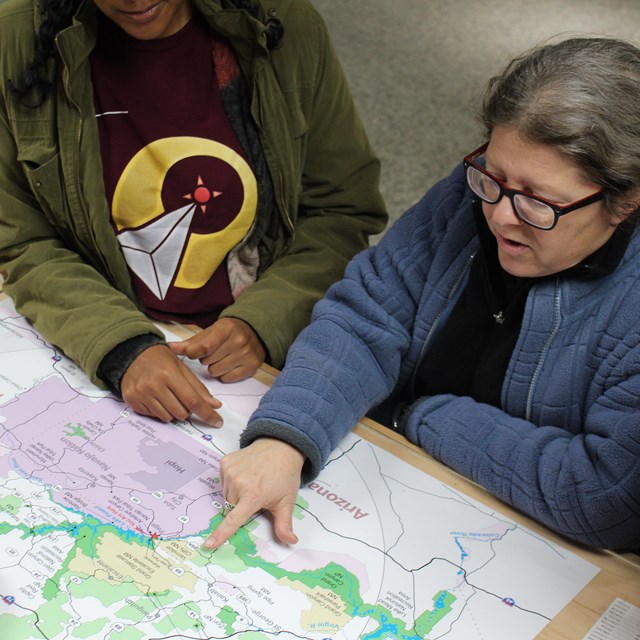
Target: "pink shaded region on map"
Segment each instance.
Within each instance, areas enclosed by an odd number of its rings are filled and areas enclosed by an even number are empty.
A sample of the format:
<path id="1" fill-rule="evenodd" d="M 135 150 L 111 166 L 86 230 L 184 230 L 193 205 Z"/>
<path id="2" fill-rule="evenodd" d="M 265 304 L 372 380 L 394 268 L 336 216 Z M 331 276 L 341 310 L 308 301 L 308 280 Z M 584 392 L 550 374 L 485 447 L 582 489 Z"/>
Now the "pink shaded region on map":
<path id="1" fill-rule="evenodd" d="M 194 535 L 207 528 L 211 518 L 219 512 L 212 500 L 220 501 L 218 481 L 219 456 L 206 441 L 200 442 L 172 425 L 158 422 L 134 414 L 122 413 L 124 405 L 113 397 L 93 399 L 80 395 L 59 378 L 52 376 L 0 407 L 0 442 L 12 451 L 0 459 L 0 475 L 6 478 L 8 469 L 51 488 L 52 499 L 61 505 L 126 530 L 169 537 Z"/>

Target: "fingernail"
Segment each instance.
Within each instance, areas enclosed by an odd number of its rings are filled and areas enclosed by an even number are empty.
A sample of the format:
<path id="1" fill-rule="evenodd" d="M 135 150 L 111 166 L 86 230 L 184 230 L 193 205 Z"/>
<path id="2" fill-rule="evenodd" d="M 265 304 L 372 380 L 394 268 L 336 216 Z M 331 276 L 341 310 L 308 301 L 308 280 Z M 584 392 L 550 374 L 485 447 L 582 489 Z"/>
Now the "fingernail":
<path id="1" fill-rule="evenodd" d="M 203 546 L 207 549 L 212 550 L 216 548 L 216 543 L 214 538 L 213 537 L 209 537 L 203 544 Z"/>
<path id="2" fill-rule="evenodd" d="M 223 420 L 220 419 L 215 421 L 213 426 L 216 428 L 220 428 L 224 425 Z"/>

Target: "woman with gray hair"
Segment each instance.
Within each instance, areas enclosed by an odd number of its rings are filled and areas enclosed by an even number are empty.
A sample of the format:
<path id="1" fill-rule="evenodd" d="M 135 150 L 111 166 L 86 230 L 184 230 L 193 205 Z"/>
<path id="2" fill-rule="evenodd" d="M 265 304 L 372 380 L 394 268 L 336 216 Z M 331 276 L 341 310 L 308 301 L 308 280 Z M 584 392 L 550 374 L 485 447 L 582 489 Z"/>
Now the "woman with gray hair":
<path id="1" fill-rule="evenodd" d="M 284 369 L 255 412 L 241 438 L 242 449 L 222 459 L 221 475 L 225 499 L 236 506 L 204 544 L 217 547 L 259 508 L 272 512 L 277 537 L 293 544 L 292 511 L 301 477 L 307 483 L 320 472 L 331 451 L 363 414 L 370 414 L 509 504 L 570 539 L 597 548 L 640 549 L 640 235 L 637 213 L 640 201 L 640 50 L 629 43 L 603 38 L 575 38 L 536 49 L 515 60 L 488 85 L 481 112 L 488 140 L 431 190 L 390 229 L 380 243 L 352 260 L 345 275 L 316 307 L 312 323 L 295 341 Z"/>

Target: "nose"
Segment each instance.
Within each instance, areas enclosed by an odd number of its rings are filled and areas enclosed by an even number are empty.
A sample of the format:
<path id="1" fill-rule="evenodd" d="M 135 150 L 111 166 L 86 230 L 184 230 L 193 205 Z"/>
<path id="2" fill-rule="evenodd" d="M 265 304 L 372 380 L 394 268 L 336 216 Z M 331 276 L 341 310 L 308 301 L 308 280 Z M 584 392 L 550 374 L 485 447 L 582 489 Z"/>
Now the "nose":
<path id="1" fill-rule="evenodd" d="M 488 205 L 491 209 L 489 216 L 493 223 L 498 226 L 519 225 L 525 224 L 517 217 L 512 200 L 504 193 L 502 197 L 496 204 Z"/>

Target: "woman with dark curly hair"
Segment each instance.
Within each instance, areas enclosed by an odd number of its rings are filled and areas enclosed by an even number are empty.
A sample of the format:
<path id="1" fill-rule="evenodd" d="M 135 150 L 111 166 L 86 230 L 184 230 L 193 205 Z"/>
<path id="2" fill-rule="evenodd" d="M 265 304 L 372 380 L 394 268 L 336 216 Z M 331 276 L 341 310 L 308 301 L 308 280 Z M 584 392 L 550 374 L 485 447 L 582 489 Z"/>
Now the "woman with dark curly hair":
<path id="1" fill-rule="evenodd" d="M 295 542 L 291 516 L 301 478 L 309 482 L 319 473 L 333 449 L 364 413 L 370 414 L 506 502 L 568 538 L 593 547 L 628 550 L 640 550 L 640 142 L 640 50 L 632 44 L 605 38 L 575 38 L 536 49 L 515 60 L 488 84 L 481 115 L 486 131 L 485 143 L 467 155 L 450 176 L 434 187 L 387 232 L 379 244 L 357 256 L 315 309 L 312 321 L 291 347 L 285 368 L 250 420 L 241 438 L 242 449 L 223 458 L 220 475 L 226 500 L 235 506 L 206 544 L 215 548 L 259 508 L 273 512 L 276 533 L 284 542 Z"/>
<path id="2" fill-rule="evenodd" d="M 295 335 L 307 324 L 313 305 L 342 274 L 347 261 L 384 227 L 386 215 L 378 189 L 379 165 L 368 144 L 340 66 L 321 19 L 308 0 L 85 0 L 67 1 L 7 0 L 0 7 L 0 266 L 6 292 L 46 338 L 79 363 L 96 383 L 114 388 L 134 410 L 166 421 L 193 415 L 219 426 L 218 403 L 178 356 L 197 359 L 224 382 L 250 376 L 265 361 L 279 368 Z M 204 329 L 190 340 L 168 345 L 152 319 L 195 323 Z"/>

